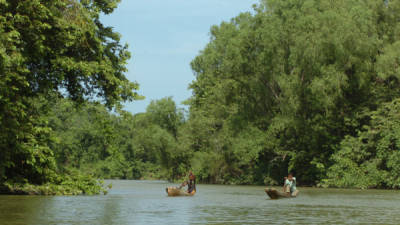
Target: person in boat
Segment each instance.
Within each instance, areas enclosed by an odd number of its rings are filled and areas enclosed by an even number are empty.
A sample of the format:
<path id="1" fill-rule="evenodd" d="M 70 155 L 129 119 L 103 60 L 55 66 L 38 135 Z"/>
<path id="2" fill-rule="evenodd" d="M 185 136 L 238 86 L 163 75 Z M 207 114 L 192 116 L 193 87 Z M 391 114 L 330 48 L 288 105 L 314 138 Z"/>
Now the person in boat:
<path id="1" fill-rule="evenodd" d="M 193 193 L 191 192 L 196 191 L 196 187 L 195 185 L 196 181 L 195 180 L 196 178 L 194 174 L 190 171 L 189 172 L 189 180 L 186 180 L 179 186 L 175 188 L 181 189 L 186 186 L 188 187 L 187 190 L 188 193 Z"/>
<path id="2" fill-rule="evenodd" d="M 296 176 L 295 178 L 291 172 L 290 174 L 289 172 L 288 177 L 283 178 L 285 179 L 283 188 L 285 193 L 288 195 L 293 196 L 293 197 L 297 196 L 298 192 L 299 192 L 296 187 Z"/>
<path id="3" fill-rule="evenodd" d="M 196 189 L 196 178 L 194 174 L 193 175 L 192 171 L 189 171 L 189 181 L 187 182 L 188 188 L 188 193 L 192 193 L 194 191 L 195 193 Z"/>

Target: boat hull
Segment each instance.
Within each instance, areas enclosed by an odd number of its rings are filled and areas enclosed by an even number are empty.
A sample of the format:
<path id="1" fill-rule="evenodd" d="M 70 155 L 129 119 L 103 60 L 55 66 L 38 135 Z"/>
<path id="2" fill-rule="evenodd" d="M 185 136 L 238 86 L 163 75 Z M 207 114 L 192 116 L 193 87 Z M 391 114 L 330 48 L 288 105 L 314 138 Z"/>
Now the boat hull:
<path id="1" fill-rule="evenodd" d="M 266 188 L 265 191 L 268 196 L 272 199 L 290 198 L 298 197 L 297 196 L 299 192 L 297 189 L 292 195 L 282 192 L 281 192 L 273 188 Z"/>
<path id="2" fill-rule="evenodd" d="M 187 193 L 186 191 L 173 187 L 169 187 L 165 189 L 167 190 L 166 191 L 168 195 L 169 196 L 173 197 L 178 196 L 193 196 L 195 193 L 195 191 L 190 192 L 192 193 Z"/>

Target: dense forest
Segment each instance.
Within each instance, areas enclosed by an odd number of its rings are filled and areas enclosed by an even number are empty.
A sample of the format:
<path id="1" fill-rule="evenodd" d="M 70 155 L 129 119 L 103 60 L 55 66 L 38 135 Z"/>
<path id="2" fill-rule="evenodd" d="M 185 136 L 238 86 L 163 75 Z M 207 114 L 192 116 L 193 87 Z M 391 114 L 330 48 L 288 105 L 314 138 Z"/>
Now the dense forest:
<path id="1" fill-rule="evenodd" d="M 200 177 L 214 182 L 241 183 L 279 182 L 282 176 L 289 170 L 295 173 L 302 184 L 361 188 L 382 187 L 399 188 L 400 152 L 398 122 L 400 43 L 400 1 L 368 0 L 349 1 L 345 0 L 327 1 L 301 0 L 266 0 L 256 7 L 254 14 L 246 13 L 211 29 L 211 41 L 193 61 L 192 66 L 197 79 L 191 84 L 194 96 L 187 101 L 190 105 L 190 117 L 187 123 L 194 128 L 190 137 L 196 141 L 189 149 L 195 151 L 193 160 L 213 161 L 217 168 L 209 168 L 203 164 L 198 168 Z M 200 132 L 194 127 L 201 127 Z"/>
<path id="2" fill-rule="evenodd" d="M 100 13 L 109 14 L 117 6 L 118 0 L 98 0 L 6 1 L 0 3 L 0 190 L 14 193 L 35 192 L 43 194 L 90 194 L 106 191 L 98 178 L 179 180 L 191 169 L 202 183 L 278 185 L 289 171 L 295 174 L 301 185 L 313 185 L 325 187 L 400 188 L 400 64 L 400 0 L 340 0 L 328 1 L 306 0 L 264 0 L 254 7 L 254 12 L 242 13 L 228 22 L 211 27 L 209 42 L 191 64 L 196 79 L 189 85 L 193 95 L 185 103 L 189 110 L 180 109 L 171 97 L 151 101 L 145 112 L 133 115 L 122 108 L 123 102 L 142 99 L 137 93 L 138 84 L 125 79 L 126 63 L 130 55 L 126 46 L 120 44 L 120 36 L 109 27 L 105 27 L 99 19 Z"/>

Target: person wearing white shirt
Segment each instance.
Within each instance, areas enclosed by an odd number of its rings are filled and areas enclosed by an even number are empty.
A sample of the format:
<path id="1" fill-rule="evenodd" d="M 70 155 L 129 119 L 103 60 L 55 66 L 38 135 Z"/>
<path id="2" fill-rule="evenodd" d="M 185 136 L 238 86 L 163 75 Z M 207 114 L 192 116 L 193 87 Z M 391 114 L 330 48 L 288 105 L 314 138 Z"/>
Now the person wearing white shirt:
<path id="1" fill-rule="evenodd" d="M 290 174 L 289 172 L 288 177 L 283 178 L 285 179 L 283 188 L 285 193 L 288 195 L 295 197 L 298 193 L 299 192 L 296 187 L 296 179 L 291 172 Z"/>

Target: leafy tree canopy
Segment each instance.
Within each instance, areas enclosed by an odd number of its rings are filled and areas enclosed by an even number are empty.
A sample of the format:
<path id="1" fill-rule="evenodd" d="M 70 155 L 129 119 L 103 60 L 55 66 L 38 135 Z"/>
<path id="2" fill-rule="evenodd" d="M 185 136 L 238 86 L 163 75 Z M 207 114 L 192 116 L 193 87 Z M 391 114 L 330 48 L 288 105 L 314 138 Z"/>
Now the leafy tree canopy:
<path id="1" fill-rule="evenodd" d="M 334 163 L 330 158 L 346 135 L 356 135 L 358 130 L 370 122 L 369 112 L 374 111 L 384 102 L 389 102 L 399 97 L 399 60 L 398 49 L 400 26 L 400 2 L 396 0 L 349 1 L 343 0 L 328 1 L 306 0 L 264 0 L 254 8 L 255 13 L 243 13 L 231 20 L 212 27 L 210 42 L 191 63 L 196 79 L 190 86 L 194 93 L 189 101 L 190 107 L 189 123 L 201 120 L 210 132 L 207 138 L 194 129 L 193 135 L 194 143 L 203 143 L 197 148 L 201 152 L 212 152 L 218 156 L 223 169 L 207 172 L 213 179 L 228 182 L 232 178 L 241 181 L 243 176 L 255 175 L 248 182 L 261 182 L 265 176 L 278 180 L 288 171 L 295 171 L 303 184 L 314 184 L 326 176 L 327 169 Z M 232 153 L 239 153 L 246 156 L 234 159 Z M 238 166 L 242 162 L 246 169 L 237 170 Z M 245 137 L 250 136 L 254 138 L 252 143 Z M 252 156 L 252 160 L 248 161 L 248 156 Z"/>
<path id="2" fill-rule="evenodd" d="M 48 147 L 51 142 L 51 131 L 47 126 L 47 121 L 42 117 L 49 109 L 51 102 L 47 105 L 37 106 L 37 99 L 53 98 L 55 94 L 69 98 L 77 102 L 82 102 L 86 100 L 102 100 L 110 108 L 115 107 L 119 110 L 121 101 L 129 101 L 140 98 L 135 91 L 138 87 L 137 83 L 131 82 L 125 77 L 126 63 L 130 56 L 126 45 L 120 45 L 120 35 L 114 32 L 111 27 L 105 27 L 98 18 L 101 13 L 110 14 L 120 1 L 116 0 L 102 0 L 98 1 L 86 0 L 53 0 L 49 1 L 39 0 L 1 0 L 0 5 L 0 110 L 0 181 L 13 179 L 18 182 L 28 182 L 39 184 L 54 180 L 56 168 L 54 163 L 53 152 Z"/>

